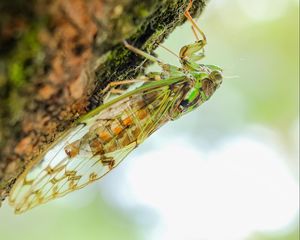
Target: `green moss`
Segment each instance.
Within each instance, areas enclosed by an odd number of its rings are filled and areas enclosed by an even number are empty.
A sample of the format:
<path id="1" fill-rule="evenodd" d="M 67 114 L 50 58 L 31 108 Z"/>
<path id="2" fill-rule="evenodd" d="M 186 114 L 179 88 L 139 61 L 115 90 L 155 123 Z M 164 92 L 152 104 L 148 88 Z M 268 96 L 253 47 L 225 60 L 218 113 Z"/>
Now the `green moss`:
<path id="1" fill-rule="evenodd" d="M 145 2 L 141 2 L 140 4 L 136 5 L 136 6 L 133 10 L 135 16 L 139 17 L 144 18 L 148 16 L 149 16 L 150 13 L 149 8 Z"/>
<path id="2" fill-rule="evenodd" d="M 25 82 L 30 78 L 35 71 L 37 67 L 36 65 L 37 57 L 41 49 L 40 43 L 39 43 L 37 35 L 39 26 L 35 26 L 23 34 L 18 42 L 17 46 L 11 54 L 8 62 L 7 69 L 9 81 L 12 86 L 18 88 L 22 87 Z"/>

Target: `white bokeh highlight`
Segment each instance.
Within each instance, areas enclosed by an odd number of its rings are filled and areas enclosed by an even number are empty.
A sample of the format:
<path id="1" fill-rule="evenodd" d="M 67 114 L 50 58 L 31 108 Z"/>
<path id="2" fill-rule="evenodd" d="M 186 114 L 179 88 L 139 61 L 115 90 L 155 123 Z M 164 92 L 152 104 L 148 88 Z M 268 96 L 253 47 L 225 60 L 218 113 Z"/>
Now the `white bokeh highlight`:
<path id="1" fill-rule="evenodd" d="M 157 212 L 159 219 L 156 227 L 151 234 L 147 233 L 147 239 L 181 240 L 208 239 L 244 239 L 254 233 L 260 231 L 264 232 L 277 231 L 286 227 L 295 220 L 299 207 L 298 202 L 299 198 L 297 181 L 292 176 L 285 162 L 284 156 L 269 144 L 267 145 L 259 139 L 255 139 L 252 135 L 229 139 L 223 144 L 209 152 L 192 145 L 188 139 L 166 139 L 162 142 L 162 138 L 159 134 L 152 137 L 145 145 L 153 146 L 152 151 L 144 152 L 143 150 L 133 155 L 126 167 L 125 180 L 120 185 L 115 181 L 115 195 L 114 199 L 123 199 L 119 203 L 132 208 L 133 203 L 150 208 Z M 124 191 L 124 184 L 126 184 L 126 195 Z"/>

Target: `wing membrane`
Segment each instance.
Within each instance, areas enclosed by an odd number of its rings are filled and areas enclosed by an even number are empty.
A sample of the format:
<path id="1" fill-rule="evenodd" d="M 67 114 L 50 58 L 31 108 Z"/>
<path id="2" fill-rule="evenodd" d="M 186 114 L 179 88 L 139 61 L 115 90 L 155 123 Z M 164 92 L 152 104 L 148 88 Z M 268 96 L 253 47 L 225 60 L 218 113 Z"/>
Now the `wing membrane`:
<path id="1" fill-rule="evenodd" d="M 153 87 L 150 84 L 148 89 L 144 87 L 142 92 L 135 91 L 132 95 L 127 94 L 127 96 L 114 100 L 113 104 L 109 103 L 105 106 L 101 105 L 101 110 L 95 114 L 91 114 L 88 118 L 85 116 L 74 129 L 69 130 L 67 134 L 44 155 L 41 161 L 37 161 L 27 168 L 23 174 L 19 177 L 12 190 L 9 197 L 10 204 L 14 206 L 16 213 L 21 213 L 38 205 L 63 196 L 72 191 L 82 188 L 87 185 L 102 177 L 119 164 L 134 148 L 154 131 L 163 123 L 162 119 L 166 111 L 167 111 L 173 102 L 168 101 L 170 95 L 170 91 L 167 85 Z M 142 124 L 139 138 L 127 145 L 113 151 L 95 155 L 88 144 L 88 141 L 80 145 L 80 152 L 74 157 L 69 157 L 65 151 L 65 146 L 84 137 L 94 125 L 96 121 L 99 125 L 99 122 L 106 118 L 117 118 L 121 113 L 125 107 L 134 103 L 134 98 L 143 95 L 157 93 L 156 98 L 150 103 L 158 106 L 151 115 L 151 120 Z M 117 106 L 113 110 L 109 111 L 109 106 Z M 113 165 L 104 163 L 113 161 Z"/>

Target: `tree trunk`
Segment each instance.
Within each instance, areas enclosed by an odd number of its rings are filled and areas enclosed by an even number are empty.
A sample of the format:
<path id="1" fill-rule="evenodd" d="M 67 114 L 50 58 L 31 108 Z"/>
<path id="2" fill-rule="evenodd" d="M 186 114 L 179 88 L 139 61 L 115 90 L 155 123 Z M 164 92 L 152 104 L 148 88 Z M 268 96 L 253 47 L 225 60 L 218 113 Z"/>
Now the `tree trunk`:
<path id="1" fill-rule="evenodd" d="M 158 46 L 175 27 L 181 24 L 186 20 L 183 14 L 189 1 L 185 0 L 41 0 L 11 0 L 0 2 L 0 131 L 0 199 L 4 200 L 8 194 L 16 179 L 24 170 L 27 164 L 37 157 L 64 131 L 69 128 L 76 119 L 102 103 L 102 97 L 100 91 L 111 81 L 133 78 L 142 73 L 145 66 L 144 59 L 127 50 L 121 41 L 125 39 L 134 46 L 150 53 Z M 194 0 L 191 12 L 193 16 L 198 16 L 205 6 L 206 0 Z"/>

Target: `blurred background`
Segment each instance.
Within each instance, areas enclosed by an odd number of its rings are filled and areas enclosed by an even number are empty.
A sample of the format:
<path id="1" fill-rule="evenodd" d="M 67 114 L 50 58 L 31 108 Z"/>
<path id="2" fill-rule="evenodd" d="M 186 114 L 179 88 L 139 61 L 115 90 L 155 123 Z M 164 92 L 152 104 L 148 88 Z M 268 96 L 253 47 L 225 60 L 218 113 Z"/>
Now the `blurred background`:
<path id="1" fill-rule="evenodd" d="M 208 38 L 205 62 L 223 67 L 225 78 L 222 86 L 208 102 L 195 111 L 174 122 L 169 123 L 153 135 L 110 174 L 95 184 L 66 197 L 34 209 L 16 217 L 6 203 L 0 210 L 0 235 L 3 240 L 67 239 L 140 240 L 261 240 L 282 239 L 291 240 L 298 239 L 299 217 L 299 147 L 299 116 L 298 107 L 299 91 L 299 0 L 229 0 L 211 0 L 198 22 Z M 177 52 L 184 45 L 195 40 L 190 27 L 187 23 L 175 31 L 163 45 Z M 175 58 L 163 49 L 158 49 L 157 54 L 166 62 L 178 64 Z"/>

